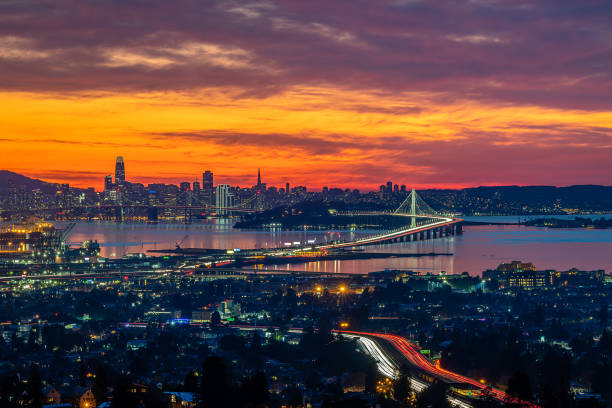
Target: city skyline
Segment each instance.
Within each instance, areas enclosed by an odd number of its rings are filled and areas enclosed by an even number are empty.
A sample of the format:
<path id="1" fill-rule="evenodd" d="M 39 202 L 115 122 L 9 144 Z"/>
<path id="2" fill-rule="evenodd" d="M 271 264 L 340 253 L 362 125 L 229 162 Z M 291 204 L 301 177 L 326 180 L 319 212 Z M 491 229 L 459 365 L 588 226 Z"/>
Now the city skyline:
<path id="1" fill-rule="evenodd" d="M 377 1 L 269 0 L 62 0 L 0 1 L 0 408 L 146 408 L 367 408 L 612 408 L 612 3 L 608 0 L 381 0 Z"/>
<path id="2" fill-rule="evenodd" d="M 0 86 L 3 169 L 51 181 L 98 188 L 118 152 L 130 161 L 131 180 L 179 182 L 207 167 L 217 169 L 227 183 L 236 184 L 255 168 L 265 166 L 269 184 L 330 185 L 375 190 L 380 180 L 398 180 L 415 187 L 466 187 L 482 185 L 533 185 L 612 184 L 609 159 L 612 154 L 612 118 L 610 86 L 610 5 L 600 1 L 578 10 L 572 3 L 544 2 L 524 5 L 497 1 L 454 4 L 414 1 L 381 3 L 362 9 L 320 2 L 229 2 L 189 2 L 174 6 L 153 2 L 146 5 L 91 3 L 71 7 L 50 3 L 2 3 L 0 72 L 5 79 Z"/>
<path id="3" fill-rule="evenodd" d="M 485 183 L 470 185 L 450 185 L 446 186 L 417 184 L 410 185 L 398 180 L 389 180 L 381 179 L 376 182 L 366 184 L 361 188 L 345 183 L 337 185 L 321 182 L 313 184 L 293 182 L 290 177 L 272 178 L 280 181 L 266 182 L 262 184 L 283 190 L 286 186 L 297 187 L 305 187 L 316 192 L 329 188 L 357 190 L 364 192 L 377 192 L 383 187 L 387 188 L 390 182 L 393 187 L 403 187 L 402 192 L 406 192 L 406 189 L 415 188 L 422 190 L 459 190 L 482 187 L 537 187 L 546 185 L 530 184 L 507 184 Z M 197 183 L 200 190 L 205 190 L 203 181 L 205 174 L 214 175 L 215 185 L 226 184 L 233 187 L 254 188 L 260 185 L 261 175 L 261 168 L 257 167 L 257 174 L 244 173 L 237 176 L 230 176 L 218 173 L 213 169 L 201 170 L 199 174 L 171 177 L 139 176 L 127 177 L 122 167 L 123 175 L 122 183 L 135 183 L 145 185 L 163 184 L 179 186 L 188 183 L 193 189 L 193 183 Z M 102 179 L 92 179 L 89 184 L 89 177 L 82 177 L 80 182 L 73 183 L 71 179 L 57 179 L 40 177 L 34 174 L 12 172 L 18 175 L 25 176 L 33 180 L 37 180 L 47 183 L 61 185 L 66 184 L 73 188 L 83 189 L 92 188 L 96 191 L 108 190 L 116 185 L 117 163 L 115 163 L 115 170 L 100 173 Z M 607 186 L 603 184 L 585 183 L 583 184 L 550 184 L 546 186 L 561 187 L 584 186 Z M 123 156 L 116 156 L 116 160 L 120 158 L 124 160 Z M 125 165 L 122 160 L 121 165 Z M 252 183 L 252 179 L 257 180 Z"/>

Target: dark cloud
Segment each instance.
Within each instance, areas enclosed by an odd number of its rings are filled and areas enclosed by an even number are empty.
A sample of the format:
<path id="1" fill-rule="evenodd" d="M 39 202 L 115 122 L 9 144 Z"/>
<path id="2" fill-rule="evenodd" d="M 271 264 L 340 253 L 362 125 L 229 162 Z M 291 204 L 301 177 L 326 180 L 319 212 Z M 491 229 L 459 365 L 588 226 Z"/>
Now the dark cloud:
<path id="1" fill-rule="evenodd" d="M 292 86 L 313 85 L 330 85 L 358 90 L 379 90 L 383 92 L 426 91 L 435 93 L 446 100 L 476 100 L 491 103 L 509 103 L 607 111 L 612 105 L 612 70 L 612 3 L 605 1 L 542 0 L 537 2 L 505 1 L 403 1 L 351 2 L 308 1 L 246 2 L 185 0 L 177 2 L 136 0 L 87 2 L 76 0 L 61 1 L 1 2 L 0 7 L 0 71 L 3 89 L 33 91 L 82 91 L 101 90 L 124 91 L 179 90 L 201 87 L 238 87 L 245 96 L 267 96 Z"/>
<path id="2" fill-rule="evenodd" d="M 400 145 L 403 139 L 399 137 L 379 137 L 374 140 L 365 141 L 348 135 L 325 135 L 325 137 L 309 134 L 298 135 L 279 133 L 255 133 L 235 132 L 223 130 L 206 130 L 202 131 L 182 132 L 162 132 L 149 134 L 154 140 L 184 140 L 192 142 L 207 142 L 229 147 L 242 146 L 262 147 L 280 150 L 298 150 L 317 155 L 335 154 L 347 149 L 360 149 L 369 148 L 389 149 Z"/>
<path id="3" fill-rule="evenodd" d="M 100 146 L 122 148 L 137 148 L 141 149 L 145 148 L 158 149 L 165 149 L 168 147 L 146 143 L 121 143 L 104 141 L 82 140 L 52 139 L 53 138 L 45 139 L 39 139 L 31 138 L 26 140 L 28 143 L 45 144 L 75 145 L 88 146 L 94 146 L 98 147 Z M 14 138 L 0 138 L 0 141 L 24 143 L 24 139 Z"/>
<path id="4" fill-rule="evenodd" d="M 446 185 L 527 184 L 565 185 L 590 183 L 610 184 L 609 159 L 612 155 L 612 128 L 597 126 L 572 126 L 564 124 L 535 125 L 518 122 L 498 130 L 480 131 L 460 127 L 456 128 L 458 137 L 448 140 L 418 140 L 391 135 L 368 139 L 347 135 L 321 135 L 304 137 L 286 134 L 263 134 L 217 131 L 172 132 L 152 135 L 156 138 L 183 140 L 197 145 L 198 142 L 213 143 L 230 148 L 234 146 L 264 147 L 270 152 L 284 152 L 296 149 L 308 153 L 313 161 L 320 159 L 329 170 L 324 177 L 329 185 L 375 185 L 381 182 L 381 176 L 407 184 L 436 186 L 442 179 Z M 293 179 L 306 179 L 313 169 L 306 168 L 302 170 L 291 169 Z M 268 167 L 269 172 L 276 174 L 283 173 L 278 169 Z"/>
<path id="5" fill-rule="evenodd" d="M 75 183 L 81 185 L 95 179 L 102 180 L 107 173 L 88 171 L 53 170 L 49 170 L 33 173 L 28 169 L 14 169 L 19 173 L 33 178 L 42 179 L 46 181 L 61 183 Z"/>

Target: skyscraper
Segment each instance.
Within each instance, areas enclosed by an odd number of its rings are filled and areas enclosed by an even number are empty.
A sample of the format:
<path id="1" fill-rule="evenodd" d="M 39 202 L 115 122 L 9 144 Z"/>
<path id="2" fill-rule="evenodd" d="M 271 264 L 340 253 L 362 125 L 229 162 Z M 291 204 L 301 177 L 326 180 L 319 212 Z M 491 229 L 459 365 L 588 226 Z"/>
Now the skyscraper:
<path id="1" fill-rule="evenodd" d="M 261 180 L 261 173 L 259 168 L 258 167 L 257 182 L 257 183 L 255 187 L 254 186 L 255 191 L 262 192 L 266 191 L 266 183 L 262 183 Z"/>
<path id="2" fill-rule="evenodd" d="M 211 204 L 213 203 L 213 192 L 214 188 L 213 177 L 213 173 L 207 169 L 202 176 L 202 197 L 206 203 Z"/>
<path id="3" fill-rule="evenodd" d="M 226 214 L 226 209 L 233 207 L 234 203 L 234 196 L 231 190 L 231 186 L 228 184 L 219 184 L 216 189 L 216 205 L 218 214 Z"/>
<path id="4" fill-rule="evenodd" d="M 115 175 L 115 183 L 118 187 L 125 184 L 125 170 L 124 161 L 122 156 L 117 156 L 116 160 Z"/>
<path id="5" fill-rule="evenodd" d="M 105 176 L 104 189 L 105 191 L 109 191 L 113 189 L 113 184 L 112 177 L 109 173 L 109 175 Z"/>

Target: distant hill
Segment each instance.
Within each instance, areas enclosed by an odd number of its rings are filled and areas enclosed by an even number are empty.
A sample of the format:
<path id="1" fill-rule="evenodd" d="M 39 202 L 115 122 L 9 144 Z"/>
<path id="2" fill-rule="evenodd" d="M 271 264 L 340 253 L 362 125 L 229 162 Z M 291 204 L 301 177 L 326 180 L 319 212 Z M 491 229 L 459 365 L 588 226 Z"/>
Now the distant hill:
<path id="1" fill-rule="evenodd" d="M 41 180 L 35 179 L 16 173 L 6 170 L 0 170 L 0 197 L 5 197 L 8 195 L 9 181 L 12 181 L 17 187 L 24 186 L 26 191 L 30 191 L 34 189 L 40 189 L 43 193 L 52 194 L 57 190 L 58 184 L 54 183 L 49 183 Z"/>
<path id="2" fill-rule="evenodd" d="M 477 213 L 494 214 L 546 214 L 579 211 L 612 212 L 612 186 L 588 185 L 575 185 L 566 187 L 544 186 L 501 186 L 479 187 L 460 189 L 433 189 L 419 190 L 419 194 L 434 210 L 460 212 L 468 215 Z M 17 187 L 23 186 L 26 191 L 40 189 L 44 194 L 54 195 L 60 185 L 32 178 L 6 170 L 0 170 L 0 200 L 7 197 L 9 181 L 13 182 Z M 393 202 L 389 202 L 390 208 L 399 204 L 403 198 L 398 196 Z M 81 191 L 86 191 L 81 189 L 75 189 Z"/>
<path id="3" fill-rule="evenodd" d="M 419 191 L 420 196 L 435 209 L 439 209 L 459 211 L 469 214 L 476 212 L 507 214 L 524 214 L 534 212 L 541 212 L 546 213 L 574 209 L 584 211 L 612 211 L 612 186 L 588 185 L 575 185 L 566 187 L 544 186 L 499 186 L 468 188 L 460 190 L 425 190 Z"/>

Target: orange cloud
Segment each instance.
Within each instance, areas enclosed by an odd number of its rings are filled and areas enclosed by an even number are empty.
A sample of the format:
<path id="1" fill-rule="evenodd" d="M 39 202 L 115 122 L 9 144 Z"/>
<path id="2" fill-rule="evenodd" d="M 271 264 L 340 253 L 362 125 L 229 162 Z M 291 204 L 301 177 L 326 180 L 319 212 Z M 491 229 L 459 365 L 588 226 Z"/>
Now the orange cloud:
<path id="1" fill-rule="evenodd" d="M 556 109 L 531 106 L 499 106 L 474 103 L 441 103 L 433 93 L 386 93 L 372 90 L 368 92 L 326 87 L 296 87 L 262 98 L 243 96 L 238 89 L 203 89 L 191 92 L 111 93 L 72 93 L 67 95 L 24 93 L 0 93 L 0 119 L 4 127 L 1 141 L 4 168 L 34 176 L 47 175 L 50 181 L 72 180 L 72 185 L 101 187 L 103 176 L 112 172 L 115 155 L 125 156 L 128 180 L 150 182 L 156 179 L 176 182 L 194 180 L 204 169 L 213 169 L 217 181 L 243 185 L 253 184 L 255 171 L 260 166 L 268 184 L 283 185 L 286 181 L 318 188 L 324 185 L 373 189 L 388 179 L 411 186 L 466 186 L 482 184 L 539 184 L 610 183 L 609 173 L 588 177 L 580 171 L 559 178 L 554 175 L 570 162 L 582 160 L 585 169 L 606 165 L 612 146 L 612 113 Z M 87 177 L 67 177 L 81 170 Z M 524 168 L 530 169 L 533 175 L 526 177 Z"/>

